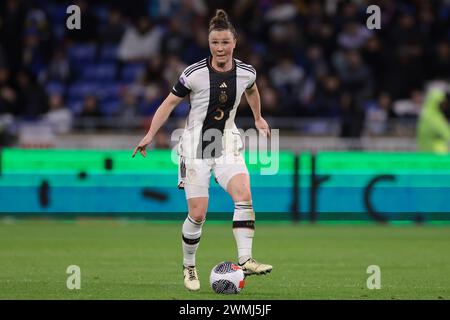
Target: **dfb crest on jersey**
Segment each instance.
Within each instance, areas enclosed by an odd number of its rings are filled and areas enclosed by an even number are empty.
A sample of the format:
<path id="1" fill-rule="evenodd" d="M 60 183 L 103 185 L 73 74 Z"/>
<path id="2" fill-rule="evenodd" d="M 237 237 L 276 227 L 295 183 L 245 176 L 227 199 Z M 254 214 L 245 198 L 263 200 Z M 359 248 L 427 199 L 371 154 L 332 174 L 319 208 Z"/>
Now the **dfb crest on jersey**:
<path id="1" fill-rule="evenodd" d="M 228 96 L 227 96 L 225 91 L 221 91 L 220 95 L 219 96 L 219 101 L 220 103 L 224 103 L 228 100 Z"/>

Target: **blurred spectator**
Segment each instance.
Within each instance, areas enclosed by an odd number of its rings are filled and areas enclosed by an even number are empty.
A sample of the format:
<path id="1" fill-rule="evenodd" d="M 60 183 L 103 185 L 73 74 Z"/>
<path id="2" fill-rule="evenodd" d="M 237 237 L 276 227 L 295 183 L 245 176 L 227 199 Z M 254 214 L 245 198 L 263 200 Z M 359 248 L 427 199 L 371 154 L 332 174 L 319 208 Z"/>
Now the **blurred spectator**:
<path id="1" fill-rule="evenodd" d="M 100 42 L 104 44 L 118 44 L 121 40 L 124 34 L 125 30 L 125 24 L 124 19 L 120 11 L 116 8 L 112 8 L 108 14 L 108 18 L 106 24 L 102 26 L 99 37 Z"/>
<path id="2" fill-rule="evenodd" d="M 270 81 L 267 75 L 263 73 L 257 76 L 257 85 L 260 96 L 261 102 L 261 106 L 262 114 L 266 114 L 268 116 L 277 116 L 280 112 L 280 106 L 277 94 L 275 89 L 271 86 Z M 237 117 L 253 117 L 253 112 L 245 97 L 243 96 L 238 107 L 237 113 Z"/>
<path id="3" fill-rule="evenodd" d="M 92 130 L 101 129 L 102 127 L 100 122 L 102 115 L 99 104 L 98 99 L 95 95 L 87 95 L 84 99 L 81 111 L 78 116 L 79 120 L 78 122 L 79 128 L 88 130 Z"/>
<path id="4" fill-rule="evenodd" d="M 315 79 L 320 78 L 327 73 L 328 73 L 329 69 L 327 62 L 323 54 L 323 50 L 321 46 L 316 44 L 313 44 L 307 48 L 306 53 L 307 63 L 306 70 L 307 74 Z"/>
<path id="5" fill-rule="evenodd" d="M 414 90 L 408 99 L 404 99 L 395 101 L 394 104 L 393 109 L 396 115 L 402 117 L 412 117 L 416 118 L 419 114 L 423 103 L 423 95 L 422 91 L 418 90 Z"/>
<path id="6" fill-rule="evenodd" d="M 25 1 L 19 0 L 7 0 L 0 3 L 0 42 L 2 45 L 8 61 L 11 73 L 14 75 L 21 66 L 22 61 L 23 43 L 23 32 L 25 27 L 26 9 L 26 5 Z"/>
<path id="7" fill-rule="evenodd" d="M 44 116 L 44 120 L 53 128 L 53 132 L 61 134 L 70 133 L 72 126 L 73 116 L 71 112 L 66 107 L 63 100 L 61 95 L 57 94 L 52 94 L 49 98 L 49 112 Z"/>
<path id="8" fill-rule="evenodd" d="M 169 0 L 168 2 L 172 2 L 173 5 L 172 8 L 166 11 L 166 16 L 178 16 L 181 21 L 191 21 L 193 25 L 198 25 L 199 21 L 207 15 L 207 10 L 212 8 L 215 4 L 210 3 L 214 1 L 208 1 L 208 8 L 206 5 L 205 0 L 181 0 L 183 1 L 175 0 Z M 165 0 L 159 0 L 161 4 L 166 2 Z M 189 32 L 189 28 L 186 28 L 185 32 Z"/>
<path id="9" fill-rule="evenodd" d="M 40 80 L 44 82 L 55 81 L 65 83 L 69 82 L 71 78 L 71 68 L 69 62 L 63 49 L 58 49 L 54 51 L 54 52 L 51 60 L 47 68 L 41 72 L 40 76 Z"/>
<path id="10" fill-rule="evenodd" d="M 265 72 L 264 60 L 260 53 L 254 52 L 252 52 L 247 58 L 249 64 L 251 64 L 255 69 L 257 73 L 257 78 L 264 70 Z"/>
<path id="11" fill-rule="evenodd" d="M 18 92 L 17 97 L 18 97 L 17 102 L 18 109 L 16 110 L 16 114 L 22 117 L 27 120 L 35 120 L 37 119 L 48 111 L 48 100 L 47 95 L 43 87 L 38 83 L 33 75 L 29 71 L 22 69 L 17 75 Z"/>
<path id="12" fill-rule="evenodd" d="M 136 21 L 139 17 L 148 12 L 150 4 L 148 0 L 135 0 L 131 1 L 117 0 L 108 0 L 104 2 L 111 5 L 111 7 L 117 8 L 117 10 L 123 14 L 129 21 Z M 165 0 L 159 0 L 155 1 L 151 0 L 153 5 L 158 1 L 167 1 Z"/>
<path id="13" fill-rule="evenodd" d="M 2 46 L 0 42 L 0 68 L 7 68 L 8 66 L 7 58 Z"/>
<path id="14" fill-rule="evenodd" d="M 180 60 L 179 56 L 175 55 L 169 55 L 168 57 L 167 55 L 165 66 L 163 72 L 163 77 L 167 84 L 170 86 L 174 85 L 178 80 L 179 77 L 184 70 L 187 66 L 187 65 Z"/>
<path id="15" fill-rule="evenodd" d="M 183 56 L 183 60 L 188 64 L 191 64 L 197 62 L 205 57 L 209 56 L 210 54 L 208 39 L 208 32 L 203 26 L 199 28 L 193 30 L 194 37 L 189 41 L 188 45 L 185 49 Z"/>
<path id="16" fill-rule="evenodd" d="M 441 153 L 448 153 L 450 140 L 450 126 L 445 116 L 445 110 L 450 108 L 450 94 L 440 89 L 430 89 L 426 96 L 425 102 L 423 106 L 423 110 L 421 111 L 417 127 L 417 145 L 418 151 Z"/>
<path id="17" fill-rule="evenodd" d="M 420 33 L 423 38 L 424 42 L 427 40 L 434 42 L 439 38 L 435 38 L 439 32 L 436 23 L 436 18 L 432 8 L 431 3 L 427 1 L 423 1 L 422 3 L 418 5 L 417 18 L 417 26 Z"/>
<path id="18" fill-rule="evenodd" d="M 135 25 L 128 27 L 124 35 L 121 40 L 118 51 L 118 56 L 121 61 L 143 61 L 153 57 L 159 54 L 162 34 L 162 32 L 158 26 L 151 22 L 147 16 L 141 16 Z"/>
<path id="19" fill-rule="evenodd" d="M 5 146 L 11 146 L 15 141 L 15 137 L 11 129 L 14 124 L 14 118 L 13 114 L 16 112 L 17 106 L 17 95 L 15 90 L 10 84 L 9 77 L 10 73 L 4 64 L 2 66 L 0 63 L 0 147 Z"/>
<path id="20" fill-rule="evenodd" d="M 279 61 L 284 59 L 286 55 L 296 56 L 300 50 L 300 45 L 301 41 L 298 28 L 294 22 L 290 22 L 286 23 L 277 23 L 270 27 L 269 31 L 269 41 L 267 46 L 267 50 L 271 53 L 267 58 L 269 63 L 275 63 Z"/>
<path id="21" fill-rule="evenodd" d="M 277 116 L 281 112 L 280 107 L 279 98 L 276 90 L 272 86 L 267 76 L 262 73 L 258 78 L 257 83 L 258 89 L 260 93 L 262 113 L 268 116 Z M 253 113 L 248 105 L 248 116 L 252 117 Z"/>
<path id="22" fill-rule="evenodd" d="M 399 16 L 396 24 L 389 33 L 389 39 L 391 47 L 396 47 L 401 48 L 405 46 L 414 45 L 418 45 L 422 44 L 422 38 L 418 28 L 417 23 L 413 14 L 410 10 L 404 9 Z"/>
<path id="23" fill-rule="evenodd" d="M 9 114 L 5 115 L 0 114 L 0 148 L 2 147 L 9 146 L 13 146 L 17 139 L 17 136 L 13 133 L 13 129 L 10 128 L 13 127 L 14 122 L 14 118 Z"/>
<path id="24" fill-rule="evenodd" d="M 30 28 L 25 31 L 24 42 L 24 46 L 22 54 L 23 60 L 22 65 L 26 68 L 33 72 L 34 75 L 38 75 L 44 69 L 45 65 L 45 58 L 44 53 L 40 47 L 39 38 L 39 34 L 37 30 Z"/>
<path id="25" fill-rule="evenodd" d="M 247 58 L 251 55 L 253 50 L 251 46 L 251 42 L 244 33 L 239 33 L 237 41 L 238 45 L 236 47 L 234 51 L 234 57 L 239 60 L 243 60 L 247 62 Z"/>
<path id="26" fill-rule="evenodd" d="M 36 3 L 32 3 L 30 9 L 27 14 L 25 24 L 26 28 L 25 33 L 32 31 L 33 32 L 34 30 L 37 34 L 39 50 L 44 58 L 44 62 L 48 63 L 54 48 L 54 33 L 46 12 Z"/>
<path id="27" fill-rule="evenodd" d="M 450 40 L 442 40 L 435 46 L 435 52 L 429 62 L 428 75 L 428 79 L 433 80 L 439 79 L 444 80 L 450 81 Z"/>
<path id="28" fill-rule="evenodd" d="M 351 93 L 345 92 L 340 96 L 341 118 L 341 126 L 340 137 L 349 138 L 357 138 L 361 137 L 364 127 L 364 123 L 365 115 L 363 110 L 356 100 L 352 97 Z"/>
<path id="29" fill-rule="evenodd" d="M 161 55 L 165 56 L 173 55 L 180 56 L 184 53 L 183 52 L 186 47 L 188 40 L 183 29 L 184 24 L 182 20 L 178 16 L 170 17 L 169 23 L 168 30 L 162 38 L 161 51 Z"/>
<path id="30" fill-rule="evenodd" d="M 420 55 L 418 55 L 419 48 L 415 46 L 411 47 L 405 47 L 396 52 L 390 60 L 383 78 L 381 85 L 382 90 L 389 92 L 394 100 L 408 98 L 413 90 L 420 90 L 423 86 L 425 80 L 422 60 Z"/>
<path id="31" fill-rule="evenodd" d="M 303 69 L 300 66 L 296 65 L 291 57 L 286 55 L 270 70 L 269 74 L 271 82 L 274 86 L 279 92 L 281 97 L 281 102 L 284 108 L 283 112 L 288 113 L 293 111 L 297 107 L 296 103 L 298 102 L 297 97 L 303 83 L 304 78 L 305 74 Z"/>
<path id="32" fill-rule="evenodd" d="M 338 36 L 338 44 L 344 49 L 358 49 L 362 47 L 370 36 L 371 32 L 367 27 L 355 21 L 350 21 L 345 24 L 342 32 Z"/>
<path id="33" fill-rule="evenodd" d="M 94 95 L 87 95 L 84 99 L 84 100 L 81 111 L 79 115 L 82 118 L 97 118 L 102 116 L 99 105 L 98 100 L 98 98 Z"/>
<path id="34" fill-rule="evenodd" d="M 234 22 L 239 34 L 241 34 L 240 30 L 244 30 L 248 35 L 252 35 L 252 38 L 256 39 L 260 39 L 263 34 L 264 28 L 264 17 L 262 5 L 261 0 L 260 3 L 249 0 L 245 0 L 243 1 L 237 1 L 235 2 L 231 12 L 232 17 L 232 21 Z"/>
<path id="35" fill-rule="evenodd" d="M 119 109 L 115 115 L 120 118 L 120 122 L 122 129 L 126 129 L 130 127 L 134 127 L 137 123 L 136 124 L 137 119 L 140 115 L 139 110 L 139 104 L 138 100 L 137 95 L 133 94 L 130 90 L 125 90 L 122 96 Z"/>
<path id="36" fill-rule="evenodd" d="M 293 20 L 296 17 L 297 13 L 297 9 L 294 3 L 293 3 L 289 1 L 279 1 L 279 4 L 273 6 L 267 11 L 265 15 L 265 19 L 269 22 L 273 23 L 276 22 L 285 22 Z"/>
<path id="37" fill-rule="evenodd" d="M 17 94 L 14 88 L 10 84 L 10 74 L 9 70 L 4 67 L 0 67 L 0 117 L 7 114 L 11 115 L 17 113 Z"/>
<path id="38" fill-rule="evenodd" d="M 11 128 L 14 124 L 14 118 L 13 114 L 15 113 L 17 106 L 17 95 L 14 89 L 10 84 L 9 77 L 10 73 L 6 66 L 4 62 L 0 62 L 0 147 L 5 146 L 11 146 L 15 141 L 15 137 L 12 132 Z"/>
<path id="39" fill-rule="evenodd" d="M 301 27 L 304 31 L 303 30 L 303 35 L 305 39 L 307 44 L 316 44 L 320 46 L 323 50 L 326 56 L 330 56 L 335 49 L 335 44 L 336 28 L 333 24 L 331 20 L 325 16 L 324 9 L 319 1 L 313 1 L 309 4 L 307 12 L 303 16 L 303 22 Z"/>
<path id="40" fill-rule="evenodd" d="M 165 97 L 167 92 L 172 84 L 169 85 L 165 80 L 163 74 L 164 69 L 162 57 L 158 55 L 152 59 L 148 60 L 145 71 L 141 78 L 139 80 L 137 86 L 143 98 L 143 105 L 141 111 L 144 116 L 152 115 L 156 110 Z"/>
<path id="41" fill-rule="evenodd" d="M 338 10 L 336 13 L 335 19 L 334 23 L 337 29 L 345 29 L 345 26 L 356 21 L 358 21 L 358 5 L 356 2 L 352 1 L 341 1 L 338 5 Z"/>
<path id="42" fill-rule="evenodd" d="M 365 127 L 368 134 L 373 135 L 380 135 L 388 133 L 388 120 L 397 117 L 393 111 L 392 101 L 389 95 L 383 92 L 378 96 L 377 100 L 367 105 L 366 112 Z"/>
<path id="43" fill-rule="evenodd" d="M 375 34 L 373 34 L 367 41 L 361 52 L 363 59 L 367 64 L 370 69 L 374 82 L 374 94 L 380 93 L 381 89 L 381 84 L 384 79 L 383 78 L 387 71 L 389 62 L 388 55 L 391 52 L 385 48 L 383 43 L 380 37 Z"/>
<path id="44" fill-rule="evenodd" d="M 337 57 L 335 64 L 339 74 L 339 78 L 341 79 L 343 89 L 347 91 L 355 97 L 358 101 L 358 103 L 362 103 L 362 101 L 371 97 L 373 93 L 373 79 L 369 69 L 362 59 L 360 53 L 355 50 L 350 50 L 345 53 Z"/>
<path id="45" fill-rule="evenodd" d="M 316 88 L 315 93 L 313 106 L 313 110 L 310 110 L 309 115 L 312 116 L 333 117 L 337 117 L 340 113 L 340 97 L 341 87 L 339 79 L 333 74 L 329 74 L 322 77 L 319 81 Z"/>

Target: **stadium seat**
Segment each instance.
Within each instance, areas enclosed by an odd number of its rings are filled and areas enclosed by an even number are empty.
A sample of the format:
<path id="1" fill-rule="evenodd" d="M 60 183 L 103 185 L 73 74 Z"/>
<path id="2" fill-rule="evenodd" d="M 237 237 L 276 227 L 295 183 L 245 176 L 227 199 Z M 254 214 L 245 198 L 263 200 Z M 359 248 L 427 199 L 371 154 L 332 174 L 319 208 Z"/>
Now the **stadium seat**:
<path id="1" fill-rule="evenodd" d="M 101 64 L 90 64 L 86 65 L 82 68 L 81 75 L 81 80 L 92 81 L 113 81 L 116 76 L 116 65 L 109 63 L 103 63 Z"/>
<path id="2" fill-rule="evenodd" d="M 119 110 L 120 106 L 120 101 L 117 99 L 106 98 L 100 102 L 100 106 L 102 114 L 109 116 L 113 115 Z"/>
<path id="3" fill-rule="evenodd" d="M 86 95 L 92 94 L 97 95 L 98 93 L 98 83 L 94 82 L 77 82 L 68 87 L 68 99 L 71 100 L 83 99 Z"/>
<path id="4" fill-rule="evenodd" d="M 96 46 L 93 44 L 76 44 L 68 48 L 68 55 L 70 63 L 74 65 L 80 65 L 84 63 L 90 63 L 94 62 L 96 55 Z"/>
<path id="5" fill-rule="evenodd" d="M 71 98 L 67 99 L 67 105 L 69 110 L 71 110 L 73 114 L 79 114 L 81 111 L 83 103 L 83 98 L 81 97 L 79 98 Z"/>
<path id="6" fill-rule="evenodd" d="M 89 10 L 95 15 L 98 20 L 99 24 L 105 25 L 107 23 L 108 17 L 108 7 L 104 5 L 98 4 L 100 5 L 95 4 L 91 4 L 89 7 Z"/>
<path id="7" fill-rule="evenodd" d="M 129 83 L 134 82 L 138 77 L 140 75 L 144 72 L 145 68 L 145 64 L 138 63 L 134 63 L 132 64 L 126 64 L 123 66 L 122 73 L 122 77 L 121 77 L 124 82 Z"/>
<path id="8" fill-rule="evenodd" d="M 64 25 L 65 27 L 66 18 L 67 20 L 67 15 L 66 11 L 67 9 L 67 5 L 61 4 L 54 4 L 50 3 L 45 5 L 44 4 L 44 9 L 48 14 L 49 18 L 51 21 L 53 25 Z"/>
<path id="9" fill-rule="evenodd" d="M 98 83 L 96 86 L 96 91 L 98 96 L 102 99 L 111 99 L 120 100 L 120 95 L 121 87 L 118 83 L 114 82 L 109 82 L 111 83 Z"/>
<path id="10" fill-rule="evenodd" d="M 66 87 L 65 86 L 63 83 L 55 81 L 51 81 L 53 82 L 50 82 L 45 85 L 45 89 L 47 93 L 47 94 L 51 95 L 54 94 L 58 94 L 62 96 L 65 94 Z"/>
<path id="11" fill-rule="evenodd" d="M 100 62 L 113 62 L 117 61 L 117 56 L 118 46 L 113 44 L 106 44 L 101 48 L 100 57 Z"/>
<path id="12" fill-rule="evenodd" d="M 173 116 L 181 118 L 186 117 L 189 113 L 190 109 L 190 105 L 188 101 L 184 100 L 174 109 L 173 114 Z"/>

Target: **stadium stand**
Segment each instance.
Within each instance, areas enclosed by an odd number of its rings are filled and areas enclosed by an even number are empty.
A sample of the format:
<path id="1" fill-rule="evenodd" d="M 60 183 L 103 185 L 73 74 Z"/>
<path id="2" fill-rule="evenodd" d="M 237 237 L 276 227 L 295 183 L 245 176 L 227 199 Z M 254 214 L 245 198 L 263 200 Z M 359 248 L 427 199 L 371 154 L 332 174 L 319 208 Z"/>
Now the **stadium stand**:
<path id="1" fill-rule="evenodd" d="M 137 1 L 97 1 L 5 0 L 0 5 L 0 116 L 14 121 L 4 121 L 4 134 L 14 135 L 22 121 L 41 121 L 49 109 L 45 106 L 35 106 L 30 116 L 30 104 L 20 98 L 24 91 L 39 96 L 42 90 L 47 99 L 56 94 L 63 98 L 62 105 L 69 110 L 76 123 L 83 120 L 83 105 L 87 97 L 94 96 L 98 104 L 97 131 L 118 129 L 140 130 L 152 115 L 183 68 L 208 54 L 206 27 L 209 18 L 216 8 L 222 7 L 228 11 L 238 31 L 237 57 L 253 65 L 257 71 L 263 111 L 284 132 L 355 139 L 364 136 L 415 136 L 414 128 L 424 99 L 426 86 L 432 80 L 450 81 L 450 3 L 446 1 L 370 1 L 381 7 L 382 21 L 381 30 L 369 30 L 366 26 L 368 1 L 253 1 L 249 2 L 192 0 L 184 1 L 141 0 Z M 81 8 L 82 30 L 66 29 L 67 7 L 73 3 Z M 132 120 L 120 122 L 121 107 L 130 103 L 134 103 Z M 238 114 L 244 124 L 252 112 L 243 98 Z M 188 106 L 184 104 L 172 115 L 174 126 L 188 113 Z M 20 83 L 20 75 L 25 73 L 30 77 L 30 85 L 25 88 Z M 82 125 L 75 125 L 72 132 L 83 129 Z"/>

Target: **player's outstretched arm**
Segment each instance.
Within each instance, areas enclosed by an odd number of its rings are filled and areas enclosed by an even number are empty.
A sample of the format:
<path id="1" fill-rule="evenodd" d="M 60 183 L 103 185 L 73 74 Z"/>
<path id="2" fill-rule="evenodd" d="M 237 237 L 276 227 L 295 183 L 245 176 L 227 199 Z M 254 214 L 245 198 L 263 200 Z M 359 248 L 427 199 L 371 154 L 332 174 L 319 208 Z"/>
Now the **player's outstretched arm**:
<path id="1" fill-rule="evenodd" d="M 252 110 L 254 116 L 256 128 L 260 131 L 262 135 L 266 137 L 270 137 L 270 128 L 266 121 L 261 115 L 261 102 L 259 92 L 256 83 L 250 88 L 245 91 L 245 95 L 248 102 Z"/>
<path id="2" fill-rule="evenodd" d="M 159 107 L 155 113 L 152 120 L 150 127 L 147 133 L 144 137 L 135 148 L 131 157 L 135 157 L 136 153 L 139 151 L 143 157 L 146 157 L 146 148 L 151 142 L 158 131 L 167 120 L 169 116 L 173 110 L 183 99 L 171 93 L 169 94 Z"/>

